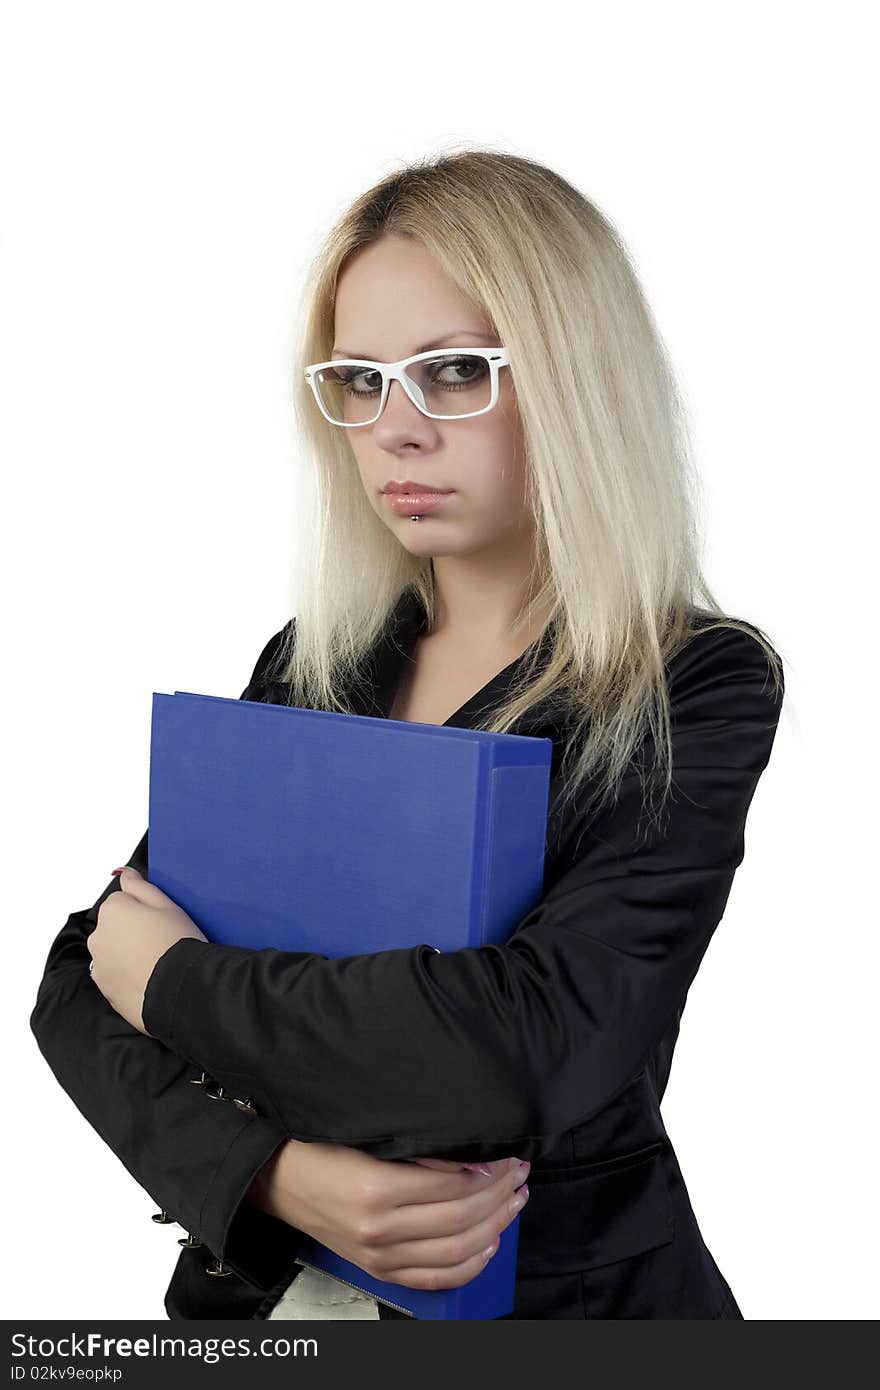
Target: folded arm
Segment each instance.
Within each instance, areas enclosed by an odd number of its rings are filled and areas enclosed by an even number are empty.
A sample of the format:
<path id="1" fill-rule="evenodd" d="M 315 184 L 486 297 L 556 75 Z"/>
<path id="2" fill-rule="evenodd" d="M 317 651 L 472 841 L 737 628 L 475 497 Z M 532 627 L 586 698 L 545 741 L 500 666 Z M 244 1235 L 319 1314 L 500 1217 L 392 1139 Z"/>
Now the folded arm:
<path id="1" fill-rule="evenodd" d="M 601 1109 L 638 1074 L 675 1018 L 726 904 L 743 851 L 746 814 L 771 750 L 780 711 L 766 656 L 757 641 L 742 631 L 718 630 L 698 635 L 670 666 L 674 788 L 659 827 L 640 832 L 643 784 L 635 768 L 625 776 L 617 801 L 586 825 L 577 858 L 504 943 L 440 954 L 425 946 L 331 959 L 318 954 L 238 948 L 184 938 L 160 957 L 147 985 L 142 1018 L 150 1034 L 233 1088 L 244 1088 L 283 1131 L 296 1138 L 351 1144 L 382 1158 L 454 1152 L 462 1160 L 503 1157 L 565 1132 Z"/>

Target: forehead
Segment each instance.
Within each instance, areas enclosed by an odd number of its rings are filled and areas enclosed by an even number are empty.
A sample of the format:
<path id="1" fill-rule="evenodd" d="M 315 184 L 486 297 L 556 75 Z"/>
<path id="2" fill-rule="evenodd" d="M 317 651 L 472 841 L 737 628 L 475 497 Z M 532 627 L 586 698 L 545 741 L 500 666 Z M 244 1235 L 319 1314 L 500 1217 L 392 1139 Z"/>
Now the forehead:
<path id="1" fill-rule="evenodd" d="M 334 344 L 357 356 L 382 357 L 392 352 L 395 356 L 418 352 L 421 344 L 432 342 L 454 331 L 472 337 L 475 346 L 480 336 L 493 332 L 490 320 L 481 308 L 460 291 L 427 248 L 409 238 L 386 236 L 355 254 L 345 267 L 338 281 L 334 307 Z"/>

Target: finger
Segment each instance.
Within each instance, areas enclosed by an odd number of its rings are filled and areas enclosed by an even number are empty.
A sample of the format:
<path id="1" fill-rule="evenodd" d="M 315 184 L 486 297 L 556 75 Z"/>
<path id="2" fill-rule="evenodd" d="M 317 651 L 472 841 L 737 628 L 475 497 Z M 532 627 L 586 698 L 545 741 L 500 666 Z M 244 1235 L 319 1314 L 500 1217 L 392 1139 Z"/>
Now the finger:
<path id="1" fill-rule="evenodd" d="M 459 1171 L 464 1167 L 470 1166 L 448 1160 L 419 1156 L 406 1160 L 439 1171 Z"/>
<path id="2" fill-rule="evenodd" d="M 492 1161 L 486 1165 L 492 1170 L 489 1175 L 470 1169 L 457 1162 L 450 1167 L 435 1168 L 435 1163 L 444 1160 L 435 1160 L 425 1164 L 405 1161 L 376 1160 L 383 1166 L 378 1175 L 380 1195 L 384 1189 L 387 1205 L 402 1206 L 447 1201 L 466 1196 L 473 1192 L 503 1181 L 520 1166 L 518 1158 Z M 424 1172 L 425 1168 L 433 1169 L 432 1173 Z"/>
<path id="3" fill-rule="evenodd" d="M 486 1250 L 457 1265 L 443 1269 L 419 1267 L 406 1267 L 385 1271 L 376 1276 L 385 1281 L 395 1283 L 405 1287 L 433 1291 L 462 1287 L 481 1273 L 497 1250 L 497 1243 L 493 1242 Z"/>
<path id="4" fill-rule="evenodd" d="M 486 1222 L 497 1222 L 499 1227 L 517 1213 L 510 1205 L 528 1175 L 528 1165 L 517 1166 L 495 1182 L 476 1175 L 466 1177 L 467 1192 L 462 1195 L 435 1201 L 418 1200 L 406 1205 L 393 1205 L 384 1211 L 380 1232 L 370 1243 L 373 1248 L 396 1247 L 402 1243 L 428 1239 L 447 1239 L 459 1236 Z"/>
<path id="5" fill-rule="evenodd" d="M 498 1160 L 480 1163 L 422 1157 L 417 1157 L 409 1160 L 438 1170 L 453 1171 L 466 1170 L 480 1172 L 490 1177 L 499 1176 L 502 1172 L 506 1172 L 511 1162 L 511 1159 Z"/>
<path id="6" fill-rule="evenodd" d="M 383 1250 L 378 1264 L 374 1253 L 371 1262 L 377 1277 L 411 1287 L 431 1289 L 459 1287 L 480 1273 L 497 1250 L 501 1235 L 518 1213 L 506 1211 L 500 1215 L 494 1214 L 469 1229 L 467 1234 L 449 1238 L 403 1242 Z"/>
<path id="7" fill-rule="evenodd" d="M 433 1168 L 439 1171 L 458 1171 L 465 1170 L 482 1172 L 487 1176 L 493 1176 L 492 1169 L 486 1164 L 470 1163 L 458 1161 L 419 1156 L 409 1160 L 427 1167 Z M 509 1160 L 504 1160 L 505 1170 Z"/>
<path id="8" fill-rule="evenodd" d="M 481 1163 L 472 1163 L 464 1162 L 460 1166 L 471 1171 L 480 1172 L 497 1179 L 502 1177 L 510 1170 L 522 1161 L 515 1157 L 509 1157 L 503 1159 L 486 1161 Z"/>
<path id="9" fill-rule="evenodd" d="M 160 889 L 141 876 L 139 872 L 131 866 L 125 866 L 119 873 L 120 886 L 125 893 L 144 904 L 159 907 L 166 905 L 170 901 L 165 893 Z"/>
<path id="10" fill-rule="evenodd" d="M 460 1197 L 451 1198 L 447 1201 L 427 1202 L 415 1202 L 409 1207 L 393 1207 L 386 1221 L 386 1239 L 389 1244 L 397 1232 L 399 1240 L 420 1236 L 421 1238 L 451 1236 L 464 1232 L 491 1218 L 502 1219 L 528 1176 L 528 1165 L 518 1165 L 499 1180 L 479 1184 L 468 1181 L 469 1191 Z"/>

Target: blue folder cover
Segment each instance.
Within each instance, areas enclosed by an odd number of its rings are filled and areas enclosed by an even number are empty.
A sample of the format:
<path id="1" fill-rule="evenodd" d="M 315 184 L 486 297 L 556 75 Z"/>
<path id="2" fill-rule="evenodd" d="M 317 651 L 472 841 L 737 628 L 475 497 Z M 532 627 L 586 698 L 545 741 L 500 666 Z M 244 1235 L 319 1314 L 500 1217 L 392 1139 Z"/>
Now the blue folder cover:
<path id="1" fill-rule="evenodd" d="M 441 951 L 503 942 L 542 894 L 552 740 L 330 712 L 177 691 L 153 694 L 150 756 L 148 877 L 182 907 L 211 941 L 257 949 L 266 947 L 338 957 L 428 944 Z M 519 1217 L 502 1231 L 498 1250 L 481 1273 L 459 1289 L 423 1291 L 377 1279 L 309 1236 L 298 1259 L 421 1319 L 486 1319 L 506 1315 L 513 1307 Z"/>

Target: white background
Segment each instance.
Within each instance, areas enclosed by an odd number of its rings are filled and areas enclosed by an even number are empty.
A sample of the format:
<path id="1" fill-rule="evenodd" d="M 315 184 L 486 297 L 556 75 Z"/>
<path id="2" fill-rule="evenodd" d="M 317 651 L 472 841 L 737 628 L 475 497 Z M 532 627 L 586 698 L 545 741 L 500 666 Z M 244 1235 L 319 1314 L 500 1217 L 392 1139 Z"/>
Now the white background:
<path id="1" fill-rule="evenodd" d="M 27 1022 L 50 943 L 70 912 L 91 905 L 147 827 L 149 715 L 153 690 L 239 695 L 265 642 L 295 610 L 288 569 L 297 538 L 297 447 L 289 404 L 295 299 L 306 263 L 343 207 L 402 161 L 473 142 L 531 156 L 556 168 L 612 217 L 631 249 L 689 401 L 703 485 L 706 575 L 722 606 L 763 626 L 785 661 L 787 697 L 770 765 L 757 789 L 730 903 L 689 997 L 663 1113 L 705 1238 L 749 1320 L 876 1318 L 876 1146 L 867 1125 L 875 1103 L 876 876 L 873 708 L 876 628 L 868 598 L 877 552 L 877 218 L 870 6 L 766 3 L 579 6 L 247 3 L 29 3 L 2 6 L 2 302 L 4 695 L 4 1250 L 6 1318 L 160 1318 L 181 1229 L 150 1222 L 155 1205 L 75 1109 L 41 1057 Z"/>

